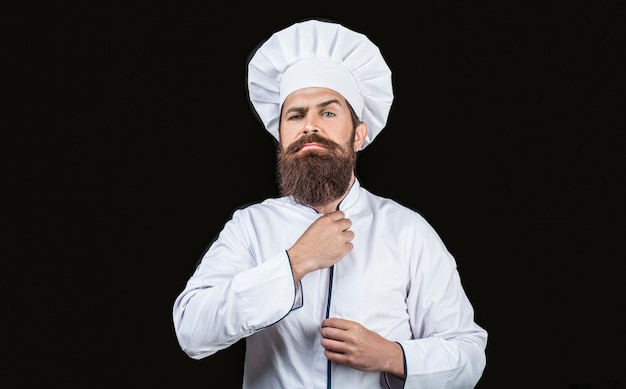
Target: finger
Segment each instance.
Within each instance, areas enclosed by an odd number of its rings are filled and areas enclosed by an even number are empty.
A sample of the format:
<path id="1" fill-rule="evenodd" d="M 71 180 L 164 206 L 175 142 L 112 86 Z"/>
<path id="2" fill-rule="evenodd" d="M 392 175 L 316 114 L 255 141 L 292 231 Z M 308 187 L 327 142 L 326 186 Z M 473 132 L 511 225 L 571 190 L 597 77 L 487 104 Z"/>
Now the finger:
<path id="1" fill-rule="evenodd" d="M 345 219 L 345 213 L 342 211 L 339 210 L 326 214 L 327 217 L 331 218 L 331 220 L 336 221 L 340 220 Z"/>
<path id="2" fill-rule="evenodd" d="M 346 218 L 344 219 L 336 221 L 338 222 L 340 226 L 342 231 L 346 231 L 350 229 L 352 225 L 352 221 L 349 219 Z"/>
<path id="3" fill-rule="evenodd" d="M 322 338 L 325 339 L 331 339 L 337 341 L 343 341 L 346 331 L 342 329 L 338 329 L 333 327 L 323 327 L 321 331 Z"/>
<path id="4" fill-rule="evenodd" d="M 352 322 L 349 320 L 338 318 L 327 318 L 322 321 L 322 328 L 326 327 L 330 327 L 343 330 L 348 330 Z"/>
<path id="5" fill-rule="evenodd" d="M 337 340 L 326 338 L 322 338 L 320 342 L 320 343 L 325 350 L 330 351 L 336 353 L 344 353 L 346 350 L 345 343 Z"/>

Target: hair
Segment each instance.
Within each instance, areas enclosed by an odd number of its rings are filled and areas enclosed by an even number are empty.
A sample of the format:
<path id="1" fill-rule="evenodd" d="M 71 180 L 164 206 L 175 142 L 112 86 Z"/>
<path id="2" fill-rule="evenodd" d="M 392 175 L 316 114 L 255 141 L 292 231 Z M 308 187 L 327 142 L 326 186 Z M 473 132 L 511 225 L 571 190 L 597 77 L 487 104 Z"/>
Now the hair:
<path id="1" fill-rule="evenodd" d="M 356 113 L 350 103 L 346 100 L 346 102 L 349 108 L 352 120 L 353 125 L 353 129 L 355 132 L 357 127 L 361 122 Z"/>

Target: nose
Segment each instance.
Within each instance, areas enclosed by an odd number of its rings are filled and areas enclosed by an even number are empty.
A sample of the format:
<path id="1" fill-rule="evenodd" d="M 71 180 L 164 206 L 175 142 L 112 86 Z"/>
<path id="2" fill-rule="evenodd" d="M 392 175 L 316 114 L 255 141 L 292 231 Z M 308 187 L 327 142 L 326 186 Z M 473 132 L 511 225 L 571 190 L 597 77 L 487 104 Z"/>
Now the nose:
<path id="1" fill-rule="evenodd" d="M 319 132 L 319 127 L 313 118 L 309 118 L 306 122 L 303 129 L 303 133 L 306 134 L 315 133 Z"/>

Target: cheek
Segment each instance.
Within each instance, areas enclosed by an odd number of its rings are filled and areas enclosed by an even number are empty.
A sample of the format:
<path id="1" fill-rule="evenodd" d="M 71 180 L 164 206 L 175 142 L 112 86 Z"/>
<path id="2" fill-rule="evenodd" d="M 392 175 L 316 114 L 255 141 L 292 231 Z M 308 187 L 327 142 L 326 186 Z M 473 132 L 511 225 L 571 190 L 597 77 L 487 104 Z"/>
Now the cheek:
<path id="1" fill-rule="evenodd" d="M 285 148 L 293 142 L 296 138 L 297 133 L 293 131 L 288 128 L 281 127 L 279 130 L 279 141 L 281 145 L 282 148 Z"/>
<path id="2" fill-rule="evenodd" d="M 287 149 L 292 142 L 293 144 L 293 140 L 281 136 L 279 140 L 280 148 L 283 151 Z"/>

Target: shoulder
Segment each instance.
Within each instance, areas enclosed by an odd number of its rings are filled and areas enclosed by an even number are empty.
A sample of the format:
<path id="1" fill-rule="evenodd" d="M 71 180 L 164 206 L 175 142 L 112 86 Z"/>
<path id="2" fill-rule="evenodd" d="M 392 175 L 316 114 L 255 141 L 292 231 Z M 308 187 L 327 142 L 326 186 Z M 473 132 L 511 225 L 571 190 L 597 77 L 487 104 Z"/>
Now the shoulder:
<path id="1" fill-rule="evenodd" d="M 232 213 L 234 217 L 241 217 L 247 215 L 264 212 L 278 208 L 283 207 L 286 201 L 284 198 L 281 197 L 277 198 L 268 198 L 260 201 L 242 204 L 235 208 Z"/>
<path id="2" fill-rule="evenodd" d="M 437 236 L 437 232 L 420 210 L 391 197 L 373 193 L 366 189 L 361 188 L 361 194 L 368 204 L 369 207 L 375 210 L 379 217 L 388 221 L 390 225 L 394 225 L 400 228 L 406 228 L 421 236 Z"/>
<path id="3" fill-rule="evenodd" d="M 419 210 L 391 197 L 374 193 L 365 188 L 361 188 L 361 195 L 371 206 L 375 206 L 379 211 L 392 212 L 396 214 L 418 219 L 422 222 L 427 222 Z"/>
<path id="4" fill-rule="evenodd" d="M 246 219 L 259 221 L 262 220 L 279 220 L 283 218 L 288 218 L 300 213 L 305 212 L 309 209 L 301 205 L 294 203 L 292 199 L 288 197 L 276 197 L 274 198 L 270 198 L 257 202 L 244 204 L 238 207 L 233 211 L 231 219 L 238 220 Z"/>

